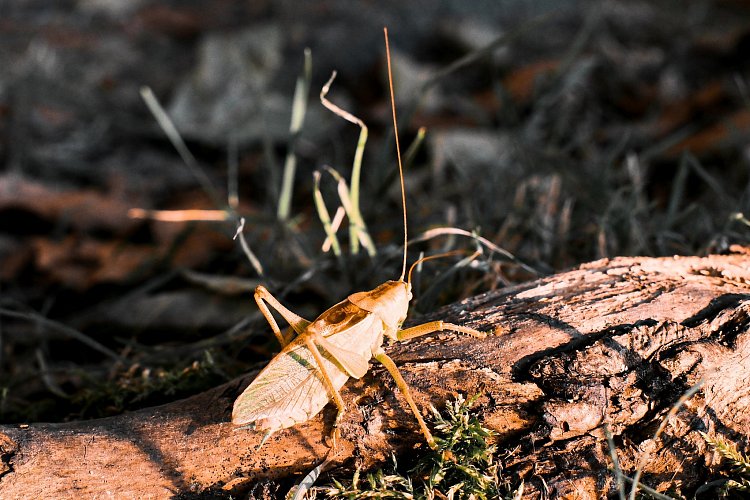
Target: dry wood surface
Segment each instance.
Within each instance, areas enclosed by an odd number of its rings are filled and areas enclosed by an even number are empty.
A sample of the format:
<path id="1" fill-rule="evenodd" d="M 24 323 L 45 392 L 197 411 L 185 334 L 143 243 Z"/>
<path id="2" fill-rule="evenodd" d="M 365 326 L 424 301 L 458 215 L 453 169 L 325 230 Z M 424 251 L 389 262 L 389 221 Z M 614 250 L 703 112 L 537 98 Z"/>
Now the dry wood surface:
<path id="1" fill-rule="evenodd" d="M 697 431 L 747 446 L 750 432 L 750 257 L 740 253 L 702 257 L 621 258 L 591 262 L 575 270 L 468 299 L 419 320 L 442 319 L 497 333 L 483 340 L 442 333 L 391 346 L 388 350 L 399 366 L 422 409 L 431 403 L 439 408 L 457 393 L 480 395 L 477 408 L 486 426 L 498 432 L 499 447 L 521 447 L 510 457 L 506 470 L 526 479 L 526 497 L 537 499 L 544 490 L 553 498 L 598 498 L 613 488 L 608 447 L 602 430 L 605 422 L 611 427 L 622 468 L 631 475 L 639 463 L 644 466 L 645 483 L 662 490 L 675 480 L 687 485 L 699 485 L 719 462 Z M 324 441 L 335 412 L 331 405 L 314 419 L 275 434 L 262 449 L 256 450 L 262 434 L 251 431 L 237 431 L 230 422 L 232 403 L 257 372 L 185 400 L 100 420 L 21 426 L 0 426 L 0 498 L 209 498 L 223 493 L 237 496 L 282 493 L 287 486 L 314 467 L 329 450 Z M 369 467 L 424 443 L 415 422 L 385 369 L 375 365 L 362 380 L 349 382 L 341 394 L 349 407 L 341 426 L 342 437 L 336 463 Z M 702 378 L 703 388 L 673 415 L 667 413 L 680 396 Z M 669 424 L 656 442 L 652 435 L 665 417 Z"/>

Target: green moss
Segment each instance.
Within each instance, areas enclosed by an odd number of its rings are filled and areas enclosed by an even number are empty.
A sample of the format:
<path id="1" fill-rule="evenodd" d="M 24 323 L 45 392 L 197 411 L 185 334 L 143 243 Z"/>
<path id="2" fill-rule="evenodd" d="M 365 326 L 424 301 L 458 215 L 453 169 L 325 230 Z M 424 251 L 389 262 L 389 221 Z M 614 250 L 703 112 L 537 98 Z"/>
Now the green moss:
<path id="1" fill-rule="evenodd" d="M 721 455 L 725 462 L 730 466 L 729 477 L 709 483 L 705 486 L 714 489 L 720 498 L 746 498 L 750 493 L 750 457 L 739 452 L 734 444 L 727 442 L 718 435 L 713 439 L 701 431 L 701 435 L 710 446 Z"/>
<path id="2" fill-rule="evenodd" d="M 332 486 L 320 488 L 328 497 L 354 500 L 374 498 L 389 499 L 429 499 L 433 498 L 474 499 L 520 498 L 523 489 L 523 485 L 514 490 L 509 479 L 503 478 L 501 474 L 502 467 L 498 460 L 496 447 L 490 443 L 494 433 L 483 426 L 471 409 L 476 398 L 465 399 L 460 395 L 448 405 L 444 415 L 433 408 L 433 421 L 434 433 L 438 446 L 438 450 L 427 450 L 410 470 L 402 473 L 395 459 L 390 467 L 368 473 L 363 480 L 358 469 L 350 482 L 341 482 L 334 480 Z"/>

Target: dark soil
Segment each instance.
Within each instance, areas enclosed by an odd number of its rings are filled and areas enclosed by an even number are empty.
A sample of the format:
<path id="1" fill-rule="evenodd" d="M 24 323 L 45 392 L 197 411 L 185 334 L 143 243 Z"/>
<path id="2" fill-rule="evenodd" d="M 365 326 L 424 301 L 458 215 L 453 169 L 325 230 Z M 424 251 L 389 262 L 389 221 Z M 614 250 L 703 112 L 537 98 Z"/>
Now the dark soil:
<path id="1" fill-rule="evenodd" d="M 410 257 L 452 249 L 483 252 L 470 263 L 457 258 L 428 264 L 418 279 L 416 313 L 431 311 L 440 303 L 558 271 L 589 260 L 620 255 L 702 255 L 747 242 L 748 180 L 750 8 L 746 2 L 611 1 L 515 2 L 296 2 L 97 0 L 51 2 L 27 0 L 0 4 L 0 305 L 0 422 L 56 421 L 96 417 L 168 401 L 212 387 L 268 358 L 278 347 L 252 301 L 252 289 L 260 282 L 298 313 L 310 319 L 345 296 L 399 275 L 402 226 L 381 27 L 390 28 L 402 148 L 410 146 L 421 126 L 427 134 L 406 168 L 410 237 Z M 329 164 L 349 180 L 359 129 L 322 107 L 317 94 L 334 69 L 339 73 L 328 98 L 363 119 L 370 131 L 362 169 L 361 212 L 378 253 L 352 255 L 346 219 L 339 231 L 343 257 L 321 251 L 325 235 L 313 201 L 313 172 Z M 142 99 L 141 87 L 149 87 L 174 122 L 196 161 L 193 169 L 178 154 Z M 303 74 L 304 48 L 311 48 L 312 70 L 305 122 L 299 134 L 288 133 L 296 79 Z M 297 161 L 289 219 L 277 218 L 283 166 L 291 148 Z M 233 236 L 240 216 L 245 218 L 244 235 L 265 273 L 260 277 Z M 334 177 L 323 171 L 321 188 L 331 216 L 339 204 Z M 444 231 L 441 226 L 472 232 L 508 252 Z M 224 210 L 227 220 L 207 221 L 191 210 Z M 228 186 L 237 184 L 238 203 L 228 201 Z"/>

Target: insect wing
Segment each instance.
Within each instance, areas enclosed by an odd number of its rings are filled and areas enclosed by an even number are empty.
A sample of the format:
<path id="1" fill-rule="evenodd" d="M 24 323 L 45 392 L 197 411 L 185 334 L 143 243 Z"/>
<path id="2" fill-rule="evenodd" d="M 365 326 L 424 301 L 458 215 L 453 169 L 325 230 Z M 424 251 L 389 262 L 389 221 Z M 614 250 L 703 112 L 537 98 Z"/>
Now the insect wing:
<path id="1" fill-rule="evenodd" d="M 304 344 L 297 339 L 274 358 L 268 364 L 245 390 L 235 402 L 232 417 L 233 423 L 239 425 L 256 422 L 256 428 L 274 431 L 309 419 L 323 408 L 328 401 L 329 397 L 313 356 Z M 341 387 L 349 376 L 325 358 L 334 386 Z"/>
<path id="2" fill-rule="evenodd" d="M 368 363 L 372 356 L 373 345 L 383 343 L 377 340 L 382 333 L 382 327 L 377 320 L 377 316 L 361 309 L 347 300 L 334 306 L 322 314 L 311 326 L 322 334 L 317 342 L 350 376 L 357 378 L 364 376 L 368 369 Z"/>
<path id="3" fill-rule="evenodd" d="M 336 344 L 321 337 L 318 342 L 321 347 L 327 351 L 338 364 L 351 376 L 358 379 L 365 375 L 368 369 L 369 357 L 353 351 L 342 348 Z"/>
<path id="4" fill-rule="evenodd" d="M 233 424 L 242 425 L 255 422 L 257 429 L 267 429 L 273 432 L 310 419 L 324 408 L 330 399 L 316 362 L 301 336 L 308 335 L 311 328 L 320 328 L 320 324 L 313 326 L 339 306 L 343 307 L 346 301 L 330 309 L 272 360 L 235 401 L 232 418 Z M 326 370 L 335 389 L 339 390 L 349 378 L 349 370 L 358 374 L 364 374 L 368 360 L 371 356 L 370 342 L 360 337 L 362 333 L 370 331 L 376 322 L 376 316 L 367 313 L 354 316 L 348 314 L 342 317 L 339 323 L 327 323 L 321 334 L 325 339 L 321 352 Z M 356 358 L 342 371 L 343 364 L 336 358 L 337 354 L 344 356 L 343 350 Z"/>

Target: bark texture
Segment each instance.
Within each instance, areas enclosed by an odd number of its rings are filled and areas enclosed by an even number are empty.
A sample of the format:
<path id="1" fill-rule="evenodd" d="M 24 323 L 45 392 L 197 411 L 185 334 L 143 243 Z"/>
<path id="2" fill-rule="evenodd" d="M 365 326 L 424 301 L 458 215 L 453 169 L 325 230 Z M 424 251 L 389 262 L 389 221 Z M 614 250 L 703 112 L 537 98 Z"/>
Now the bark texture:
<path id="1" fill-rule="evenodd" d="M 614 490 L 609 451 L 603 430 L 606 422 L 613 435 L 622 469 L 631 474 L 641 463 L 646 484 L 663 491 L 674 480 L 688 487 L 700 485 L 718 461 L 697 431 L 718 435 L 747 449 L 750 427 L 750 257 L 739 253 L 704 257 L 622 258 L 588 263 L 575 270 L 473 298 L 443 309 L 428 319 L 442 319 L 497 333 L 483 340 L 442 333 L 391 346 L 389 350 L 423 409 L 430 403 L 438 407 L 455 394 L 481 394 L 478 404 L 485 424 L 499 433 L 499 446 L 519 447 L 506 468 L 526 480 L 526 497 L 537 498 L 545 493 L 553 498 L 599 498 Z M 0 427 L 0 496 L 4 498 L 187 498 L 225 494 L 281 496 L 290 481 L 317 465 L 328 450 L 324 440 L 335 412 L 330 406 L 314 419 L 277 433 L 258 451 L 261 433 L 235 430 L 230 422 L 232 402 L 256 374 L 252 374 L 197 396 L 169 404 L 96 421 Z M 341 425 L 342 437 L 337 460 L 366 467 L 423 443 L 414 419 L 384 368 L 375 365 L 363 379 L 350 381 L 341 394 L 349 408 Z M 702 388 L 675 413 L 668 410 L 698 380 L 703 380 Z M 665 418 L 667 425 L 658 440 L 651 437 Z M 285 487 L 275 490 L 278 479 Z"/>

